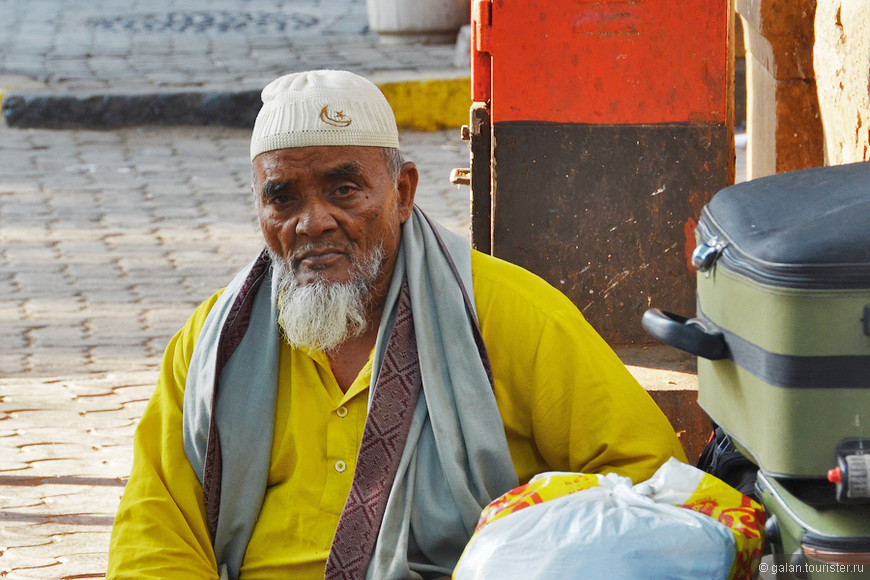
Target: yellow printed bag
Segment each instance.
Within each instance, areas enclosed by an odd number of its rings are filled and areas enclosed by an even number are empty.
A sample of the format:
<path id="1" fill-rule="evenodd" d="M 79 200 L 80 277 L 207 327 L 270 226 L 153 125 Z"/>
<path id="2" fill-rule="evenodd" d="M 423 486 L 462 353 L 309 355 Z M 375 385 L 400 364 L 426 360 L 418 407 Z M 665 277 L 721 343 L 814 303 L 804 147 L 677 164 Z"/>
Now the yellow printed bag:
<path id="1" fill-rule="evenodd" d="M 764 512 L 761 506 L 717 478 L 671 458 L 648 480 L 633 486 L 630 479 L 613 474 L 544 473 L 495 500 L 483 510 L 475 531 L 454 572 L 454 580 L 561 578 L 655 579 L 715 578 L 734 580 L 751 580 L 758 565 L 763 545 Z"/>

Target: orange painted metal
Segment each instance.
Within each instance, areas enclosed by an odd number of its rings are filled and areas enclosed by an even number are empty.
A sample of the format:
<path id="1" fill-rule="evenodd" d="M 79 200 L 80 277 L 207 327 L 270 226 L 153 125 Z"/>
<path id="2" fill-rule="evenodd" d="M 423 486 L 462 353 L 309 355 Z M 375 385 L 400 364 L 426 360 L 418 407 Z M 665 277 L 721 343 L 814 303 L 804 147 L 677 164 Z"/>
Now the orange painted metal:
<path id="1" fill-rule="evenodd" d="M 538 0 L 475 0 L 472 11 L 472 100 L 492 103 L 492 122 L 529 121 L 605 124 L 639 124 L 685 122 L 725 122 L 727 113 L 728 0 L 563 0 L 542 2 Z"/>
<path id="2" fill-rule="evenodd" d="M 474 0 L 472 5 L 471 22 L 471 70 L 472 102 L 488 102 L 491 96 L 491 64 L 492 0 Z"/>

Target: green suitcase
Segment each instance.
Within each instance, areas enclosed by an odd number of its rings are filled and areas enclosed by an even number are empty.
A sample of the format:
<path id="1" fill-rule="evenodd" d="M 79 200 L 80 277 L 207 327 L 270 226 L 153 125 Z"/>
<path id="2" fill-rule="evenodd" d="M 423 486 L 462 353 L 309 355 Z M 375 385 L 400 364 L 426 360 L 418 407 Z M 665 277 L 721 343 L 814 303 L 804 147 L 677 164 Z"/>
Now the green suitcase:
<path id="1" fill-rule="evenodd" d="M 753 180 L 723 189 L 704 207 L 696 231 L 698 245 L 692 259 L 697 272 L 697 319 L 680 319 L 676 336 L 662 340 L 698 355 L 699 404 L 732 438 L 737 446 L 755 460 L 765 473 L 778 478 L 825 478 L 828 471 L 837 467 L 839 447 L 870 442 L 870 162 L 810 169 Z"/>
<path id="2" fill-rule="evenodd" d="M 759 465 L 756 490 L 768 514 L 767 534 L 777 577 L 813 579 L 864 577 L 865 565 L 870 573 L 870 162 L 811 169 L 745 182 L 720 191 L 703 210 L 696 230 L 697 246 L 691 260 L 697 271 L 697 317 L 690 319 L 653 309 L 644 314 L 644 326 L 655 338 L 698 356 L 699 403 L 742 453 Z"/>

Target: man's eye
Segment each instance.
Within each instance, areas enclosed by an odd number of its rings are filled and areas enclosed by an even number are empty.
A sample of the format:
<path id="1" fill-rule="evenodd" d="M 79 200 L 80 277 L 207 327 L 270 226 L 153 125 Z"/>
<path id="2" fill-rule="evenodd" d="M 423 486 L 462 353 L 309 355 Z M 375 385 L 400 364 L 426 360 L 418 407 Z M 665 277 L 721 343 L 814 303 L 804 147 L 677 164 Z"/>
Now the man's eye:
<path id="1" fill-rule="evenodd" d="M 290 202 L 290 197 L 287 195 L 276 195 L 268 198 L 267 202 L 271 205 L 284 205 Z"/>
<path id="2" fill-rule="evenodd" d="M 344 185 L 339 187 L 335 191 L 336 195 L 341 197 L 345 197 L 351 195 L 356 191 L 356 187 L 352 185 Z"/>

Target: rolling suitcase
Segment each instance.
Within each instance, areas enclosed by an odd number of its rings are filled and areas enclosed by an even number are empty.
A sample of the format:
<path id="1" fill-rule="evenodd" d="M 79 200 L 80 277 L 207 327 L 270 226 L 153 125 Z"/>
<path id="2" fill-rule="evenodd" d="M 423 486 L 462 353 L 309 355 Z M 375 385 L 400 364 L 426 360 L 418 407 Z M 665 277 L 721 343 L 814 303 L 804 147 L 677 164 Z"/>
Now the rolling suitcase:
<path id="1" fill-rule="evenodd" d="M 699 404 L 741 452 L 757 465 L 755 489 L 768 515 L 765 531 L 778 577 L 796 579 L 850 578 L 870 565 L 870 162 L 785 173 L 732 186 L 717 193 L 702 212 L 696 232 L 697 244 L 691 260 L 697 271 L 697 317 L 690 319 L 653 308 L 644 314 L 643 325 L 657 339 L 698 356 Z"/>
<path id="2" fill-rule="evenodd" d="M 672 338 L 664 341 L 698 355 L 699 404 L 731 437 L 737 446 L 755 461 L 765 473 L 777 478 L 825 478 L 829 470 L 838 466 L 838 458 L 866 445 L 870 454 L 870 162 L 833 167 L 815 168 L 750 181 L 722 189 L 703 210 L 696 231 L 698 245 L 692 257 L 697 273 L 697 318 L 688 320 L 670 315 L 650 322 Z"/>

